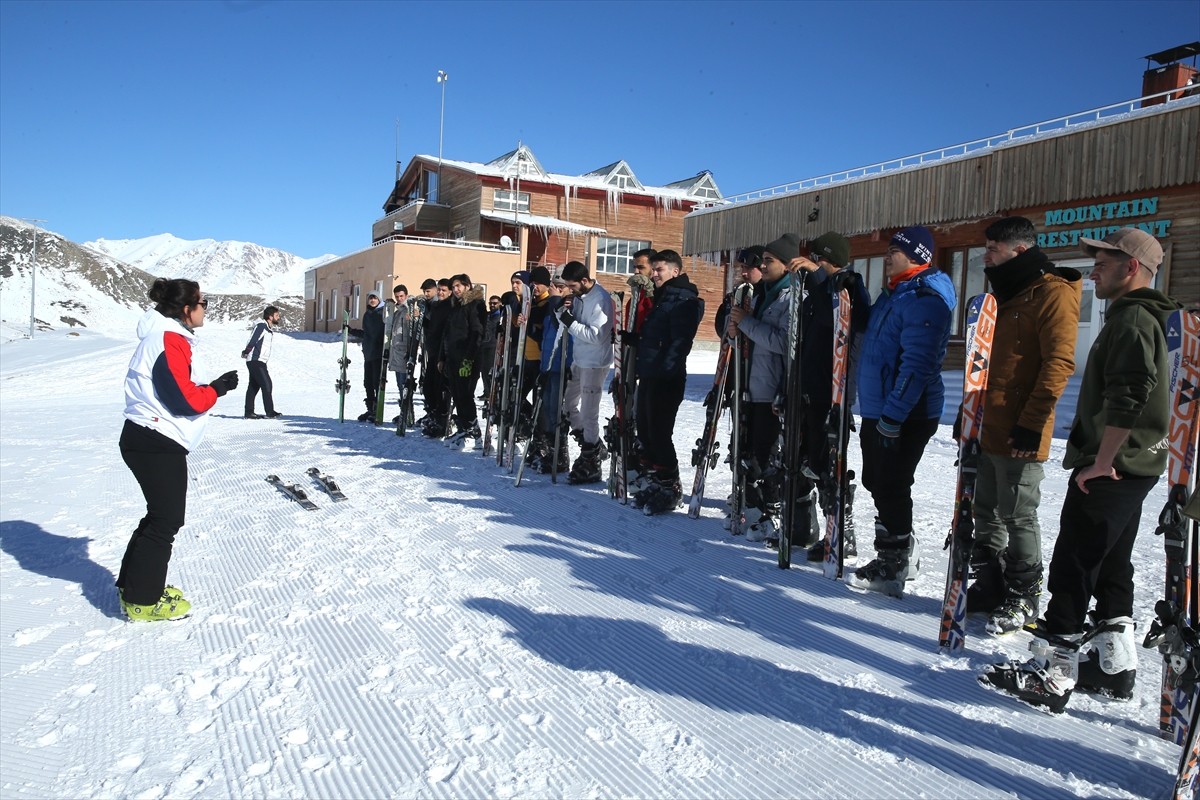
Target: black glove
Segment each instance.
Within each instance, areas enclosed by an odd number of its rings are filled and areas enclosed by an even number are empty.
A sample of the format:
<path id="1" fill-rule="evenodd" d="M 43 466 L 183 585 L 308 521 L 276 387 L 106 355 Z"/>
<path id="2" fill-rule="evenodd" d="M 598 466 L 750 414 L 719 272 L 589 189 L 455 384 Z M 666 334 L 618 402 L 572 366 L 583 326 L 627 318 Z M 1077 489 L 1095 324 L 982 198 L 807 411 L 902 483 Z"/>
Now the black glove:
<path id="1" fill-rule="evenodd" d="M 537 386 L 541 389 L 545 390 L 549 384 L 550 376 L 550 372 L 539 372 L 537 379 Z"/>
<path id="2" fill-rule="evenodd" d="M 619 331 L 618 338 L 621 345 L 630 347 L 638 345 L 638 333 L 631 331 Z"/>
<path id="3" fill-rule="evenodd" d="M 1039 448 L 1041 443 L 1041 434 L 1020 426 L 1014 426 L 1010 432 L 1010 436 L 1012 440 L 1012 449 L 1018 451 L 1032 451 L 1036 452 Z"/>
<path id="4" fill-rule="evenodd" d="M 237 371 L 229 371 L 208 384 L 217 392 L 219 397 L 238 387 L 239 377 Z"/>
<path id="5" fill-rule="evenodd" d="M 961 405 L 960 406 L 952 427 L 952 436 L 954 441 L 957 442 L 961 441 L 962 433 L 963 409 Z"/>
<path id="6" fill-rule="evenodd" d="M 885 417 L 881 417 L 876 424 L 876 429 L 879 436 L 879 442 L 881 447 L 885 450 L 890 450 L 896 447 L 900 433 L 900 423 Z"/>
<path id="7" fill-rule="evenodd" d="M 559 321 L 564 328 L 569 328 L 572 323 L 576 321 L 576 319 L 568 308 L 563 308 L 559 315 Z"/>

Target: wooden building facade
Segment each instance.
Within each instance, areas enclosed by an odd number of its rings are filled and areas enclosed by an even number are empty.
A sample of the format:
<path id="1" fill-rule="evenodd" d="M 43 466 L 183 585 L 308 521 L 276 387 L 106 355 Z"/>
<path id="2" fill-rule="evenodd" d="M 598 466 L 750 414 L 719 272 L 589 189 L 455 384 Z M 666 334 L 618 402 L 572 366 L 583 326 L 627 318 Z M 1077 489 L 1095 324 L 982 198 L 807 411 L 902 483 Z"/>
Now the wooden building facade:
<path id="1" fill-rule="evenodd" d="M 985 140 L 927 164 L 923 156 L 897 160 L 884 169 L 852 170 L 835 177 L 799 183 L 796 190 L 694 210 L 685 221 L 685 253 L 728 266 L 739 248 L 770 241 L 787 231 L 809 240 L 831 229 L 848 237 L 855 268 L 865 276 L 873 299 L 882 285 L 882 258 L 895 229 L 925 224 L 935 237 L 935 264 L 953 277 L 960 298 L 946 368 L 961 366 L 964 300 L 984 290 L 983 257 L 986 227 L 1003 216 L 1018 215 L 1031 219 L 1039 232 L 1039 244 L 1055 262 L 1080 268 L 1086 277 L 1091 265 L 1078 243 L 1080 237 L 1101 238 L 1112 229 L 1132 224 L 1153 234 L 1162 242 L 1166 256 L 1155 286 L 1188 305 L 1200 303 L 1200 97 L 1194 96 L 1049 130 Z M 1090 281 L 1085 282 L 1079 345 L 1086 349 L 1102 320 L 1102 302 L 1093 302 Z M 726 266 L 727 285 L 737 277 Z"/>

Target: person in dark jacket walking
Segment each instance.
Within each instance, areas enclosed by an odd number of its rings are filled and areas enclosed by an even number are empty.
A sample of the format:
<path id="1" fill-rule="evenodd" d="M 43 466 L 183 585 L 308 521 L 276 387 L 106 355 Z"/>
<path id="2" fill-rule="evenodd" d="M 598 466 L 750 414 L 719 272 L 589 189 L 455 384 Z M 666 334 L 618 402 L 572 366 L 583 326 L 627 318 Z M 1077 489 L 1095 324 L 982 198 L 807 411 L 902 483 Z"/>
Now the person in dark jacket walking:
<path id="1" fill-rule="evenodd" d="M 274 328 L 282 318 L 279 309 L 274 306 L 267 306 L 262 315 L 262 320 L 255 325 L 250 338 L 242 353 L 247 362 L 249 377 L 244 407 L 244 417 L 250 419 L 259 419 L 263 416 L 255 413 L 256 398 L 261 389 L 265 415 L 269 419 L 283 416 L 275 410 L 273 402 L 273 384 L 266 366 L 272 349 Z"/>
<path id="2" fill-rule="evenodd" d="M 853 572 L 851 585 L 902 596 L 904 582 L 915 577 L 920 566 L 916 539 L 913 535 L 911 486 L 927 443 L 937 429 L 944 404 L 944 389 L 940 374 L 947 347 L 956 297 L 951 279 L 933 265 L 933 235 L 924 227 L 909 227 L 894 233 L 883 263 L 888 285 L 873 306 L 860 357 L 857 387 L 862 419 L 860 437 L 864 486 L 870 491 L 876 507 L 875 536 L 876 558 Z"/>
<path id="3" fill-rule="evenodd" d="M 451 445 L 462 446 L 468 438 L 478 443 L 480 436 L 473 390 L 478 380 L 477 358 L 479 351 L 479 342 L 482 337 L 484 315 L 482 290 L 473 286 L 469 277 L 465 273 L 451 277 L 450 311 L 446 321 L 442 347 L 442 371 L 447 377 L 455 411 L 457 432 L 451 438 Z"/>
<path id="4" fill-rule="evenodd" d="M 363 330 L 361 342 L 364 361 L 364 382 L 366 411 L 358 417 L 359 421 L 375 422 L 375 412 L 378 395 L 382 372 L 384 329 L 383 315 L 385 310 L 377 294 L 369 293 L 367 299 L 368 308 L 363 317 Z"/>
<path id="5" fill-rule="evenodd" d="M 634 496 L 634 505 L 649 515 L 674 510 L 682 499 L 677 456 L 672 439 L 678 408 L 683 399 L 686 381 L 686 361 L 704 313 L 704 305 L 697 288 L 683 272 L 683 260 L 676 251 L 664 250 L 653 256 L 651 278 L 655 285 L 654 304 L 637 336 L 637 430 L 650 468 L 649 485 Z"/>
<path id="6" fill-rule="evenodd" d="M 985 272 L 998 306 L 991 351 L 1000 357 L 992 359 L 984 399 L 984 410 L 974 502 L 975 539 L 972 554 L 972 573 L 976 576 L 967 593 L 968 611 L 990 613 L 986 630 L 996 635 L 1016 631 L 1037 618 L 1043 575 L 1040 523 L 1037 519 L 1044 460 L 1048 457 L 1056 404 L 1075 369 L 1074 351 L 1078 327 L 1082 277 L 1077 270 L 1057 268 L 1036 245 L 1036 229 L 1025 217 L 1007 217 L 986 229 Z"/>
<path id="7" fill-rule="evenodd" d="M 828 476 L 830 470 L 827 426 L 832 400 L 834 326 L 833 297 L 845 287 L 851 301 L 851 332 L 847 350 L 846 379 L 846 409 L 853 407 L 856 394 L 856 372 L 861 345 L 870 317 L 870 299 L 861 276 L 850 268 L 850 246 L 846 238 L 836 232 L 826 232 L 809 244 L 809 258 L 797 258 L 789 265 L 793 270 L 805 270 L 805 299 L 801 308 L 803 335 L 801 346 L 801 381 L 804 388 L 801 445 L 807 472 L 819 477 L 815 481 L 805 474 L 798 477 L 798 507 L 793 518 L 808 525 L 808 561 L 823 561 L 825 556 L 822 527 L 817 516 L 813 493 L 818 493 L 821 508 L 828 512 L 833 499 L 829 495 L 827 483 L 819 479 Z M 855 484 L 850 481 L 846 499 L 845 556 L 858 555 L 852 518 Z"/>
<path id="8" fill-rule="evenodd" d="M 1104 324 L 1088 355 L 1063 464 L 1071 473 L 1060 516 L 1060 527 L 1049 569 L 1050 599 L 1038 632 L 1033 658 L 992 665 L 980 679 L 1030 704 L 1062 712 L 1075 688 L 1132 698 L 1139 647 L 1133 630 L 1134 570 L 1131 558 L 1145 497 L 1165 470 L 1169 445 L 1170 402 L 1165 327 L 1168 316 L 1181 306 L 1151 287 L 1164 253 L 1156 238 L 1135 228 L 1121 228 L 1101 240 L 1079 239 L 1095 262 L 1091 273 L 1096 299 L 1109 301 Z M 1101 628 L 1081 669 L 1079 647 L 1092 597 L 1096 602 L 1094 617 Z"/>

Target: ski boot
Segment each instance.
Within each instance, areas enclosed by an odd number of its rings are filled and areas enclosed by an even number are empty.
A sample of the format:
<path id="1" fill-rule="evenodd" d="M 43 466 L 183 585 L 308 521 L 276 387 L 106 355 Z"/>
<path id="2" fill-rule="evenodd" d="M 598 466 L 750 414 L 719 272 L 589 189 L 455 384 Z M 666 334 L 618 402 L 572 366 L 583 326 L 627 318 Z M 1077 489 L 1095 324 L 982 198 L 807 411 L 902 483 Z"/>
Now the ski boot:
<path id="1" fill-rule="evenodd" d="M 682 489 L 677 468 L 668 470 L 656 470 L 653 475 L 653 485 L 656 489 L 653 494 L 649 495 L 641 505 L 642 512 L 648 516 L 673 511 L 682 504 Z"/>
<path id="2" fill-rule="evenodd" d="M 967 613 L 989 613 L 997 611 L 1006 597 L 1006 590 L 1003 567 L 998 554 L 981 551 L 972 553 L 969 570 L 970 584 L 967 591 Z"/>
<path id="3" fill-rule="evenodd" d="M 467 441 L 478 442 L 482 439 L 482 434 L 478 427 L 477 421 L 473 421 L 465 424 L 459 422 L 457 431 L 448 437 L 445 441 L 446 445 L 452 449 L 462 450 L 465 449 Z"/>
<path id="4" fill-rule="evenodd" d="M 1030 643 L 1032 657 L 1023 662 L 1018 659 L 988 666 L 977 678 L 982 685 L 1007 693 L 1032 706 L 1058 713 L 1063 711 L 1079 679 L 1079 634 L 1065 636 L 1050 635 L 1049 639 L 1036 639 Z"/>
<path id="5" fill-rule="evenodd" d="M 128 602 L 124 599 L 123 590 L 119 590 L 120 602 L 123 610 L 131 621 L 175 621 L 183 619 L 190 615 L 191 603 L 182 597 L 182 592 L 175 587 L 168 586 L 164 588 L 162 596 L 156 603 L 143 605 Z"/>
<path id="6" fill-rule="evenodd" d="M 777 548 L 778 544 L 778 528 L 773 520 L 763 509 L 748 505 L 743 508 L 743 522 L 742 529 L 746 542 L 758 543 L 773 538 Z"/>
<path id="7" fill-rule="evenodd" d="M 548 474 L 551 468 L 550 466 L 548 437 L 544 431 L 536 430 L 527 447 L 526 463 L 529 468 L 540 474 Z"/>
<path id="8" fill-rule="evenodd" d="M 1008 563 L 1003 580 L 1006 585 L 1004 598 L 990 615 L 986 627 L 987 633 L 998 636 L 1020 630 L 1037 619 L 1042 583 L 1042 572 L 1040 564 L 1033 566 L 1022 563 Z"/>
<path id="9" fill-rule="evenodd" d="M 875 542 L 877 557 L 862 567 L 855 570 L 849 582 L 853 587 L 882 592 L 897 598 L 903 598 L 904 584 L 917 576 L 920 564 L 916 538 L 913 534 L 894 536 L 877 521 Z"/>
<path id="10" fill-rule="evenodd" d="M 591 444 L 585 443 L 580 455 L 572 466 L 567 479 L 569 484 L 582 484 L 600 482 L 602 478 L 601 464 L 605 454 L 602 442 Z"/>
<path id="11" fill-rule="evenodd" d="M 1094 636 L 1084 657 L 1080 660 L 1077 689 L 1084 692 L 1099 694 L 1117 700 L 1132 700 L 1136 676 L 1137 646 L 1134 634 L 1136 625 L 1133 619 L 1127 616 L 1099 621 L 1095 624 L 1103 629 Z"/>

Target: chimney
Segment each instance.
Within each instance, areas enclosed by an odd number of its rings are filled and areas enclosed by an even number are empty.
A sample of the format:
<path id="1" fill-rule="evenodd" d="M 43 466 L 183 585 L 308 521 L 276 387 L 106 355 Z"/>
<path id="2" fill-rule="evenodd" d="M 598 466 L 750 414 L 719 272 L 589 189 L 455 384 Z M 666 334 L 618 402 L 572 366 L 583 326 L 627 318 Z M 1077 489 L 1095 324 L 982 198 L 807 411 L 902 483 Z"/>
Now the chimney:
<path id="1" fill-rule="evenodd" d="M 1142 107 L 1155 105 L 1178 99 L 1197 92 L 1200 84 L 1200 77 L 1194 65 L 1196 55 L 1200 53 L 1200 42 L 1195 42 L 1146 56 L 1148 64 L 1154 62 L 1160 66 L 1150 66 L 1143 74 L 1142 97 L 1167 92 L 1173 93 L 1142 101 Z M 1192 57 L 1193 67 L 1180 62 L 1183 58 Z"/>

